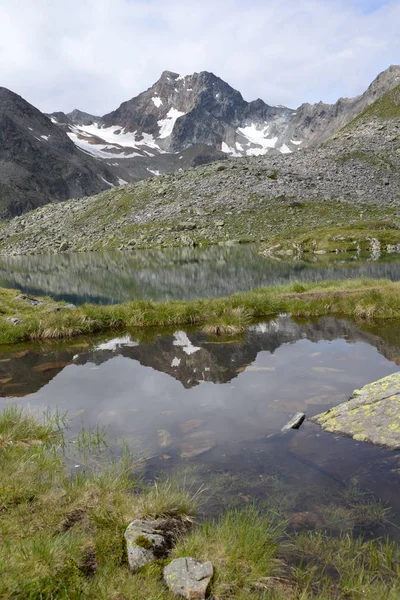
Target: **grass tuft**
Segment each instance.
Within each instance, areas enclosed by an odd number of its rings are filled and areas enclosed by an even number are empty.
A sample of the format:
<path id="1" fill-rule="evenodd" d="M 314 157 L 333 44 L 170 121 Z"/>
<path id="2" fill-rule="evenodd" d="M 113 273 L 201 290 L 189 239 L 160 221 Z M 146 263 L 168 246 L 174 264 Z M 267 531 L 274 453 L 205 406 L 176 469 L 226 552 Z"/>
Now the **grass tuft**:
<path id="1" fill-rule="evenodd" d="M 85 305 L 79 308 L 53 312 L 54 308 L 63 307 L 62 303 L 47 301 L 45 305 L 24 307 L 21 311 L 21 301 L 16 299 L 18 292 L 0 289 L 0 344 L 9 344 L 35 339 L 60 338 L 105 331 L 123 330 L 129 328 L 176 327 L 195 324 L 202 325 L 204 331 L 212 335 L 233 335 L 243 332 L 253 319 L 271 316 L 281 313 L 289 313 L 301 317 L 320 316 L 331 314 L 352 317 L 356 319 L 387 319 L 400 317 L 400 283 L 386 280 L 359 279 L 343 281 L 326 281 L 318 283 L 296 283 L 285 286 L 275 286 L 237 294 L 227 297 L 182 301 L 160 302 L 144 301 L 130 302 L 118 305 Z M 6 318 L 13 316 L 24 321 L 15 326 L 2 319 L 1 315 Z"/>

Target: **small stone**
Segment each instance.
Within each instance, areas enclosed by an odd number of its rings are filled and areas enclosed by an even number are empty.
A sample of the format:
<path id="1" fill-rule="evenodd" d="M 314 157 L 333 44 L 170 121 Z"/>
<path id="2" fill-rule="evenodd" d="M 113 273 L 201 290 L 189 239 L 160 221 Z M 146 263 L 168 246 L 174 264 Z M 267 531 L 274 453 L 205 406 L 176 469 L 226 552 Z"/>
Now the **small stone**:
<path id="1" fill-rule="evenodd" d="M 50 313 L 51 312 L 60 312 L 62 311 L 75 309 L 77 307 L 73 304 L 68 304 L 66 305 L 58 306 L 58 307 L 51 309 Z"/>
<path id="2" fill-rule="evenodd" d="M 6 321 L 14 325 L 15 326 L 19 325 L 24 323 L 23 319 L 12 317 L 8 317 L 10 318 L 6 318 Z"/>
<path id="3" fill-rule="evenodd" d="M 215 222 L 215 226 L 218 227 L 223 227 L 225 224 L 223 220 L 218 220 L 216 221 Z"/>
<path id="4" fill-rule="evenodd" d="M 67 241 L 63 241 L 60 245 L 59 247 L 59 251 L 61 252 L 65 252 L 69 247 L 69 243 Z"/>
<path id="5" fill-rule="evenodd" d="M 182 222 L 176 226 L 176 231 L 182 231 L 186 230 L 188 231 L 196 229 L 197 225 L 195 223 L 189 222 Z"/>
<path id="6" fill-rule="evenodd" d="M 305 414 L 298 411 L 282 429 L 282 431 L 287 431 L 291 429 L 298 429 L 303 422 L 305 418 Z"/>
<path id="7" fill-rule="evenodd" d="M 177 595 L 192 600 L 205 600 L 208 587 L 214 572 L 213 566 L 211 562 L 201 563 L 191 557 L 185 558 L 174 559 L 164 570 L 163 574 L 165 583 L 172 592 Z"/>

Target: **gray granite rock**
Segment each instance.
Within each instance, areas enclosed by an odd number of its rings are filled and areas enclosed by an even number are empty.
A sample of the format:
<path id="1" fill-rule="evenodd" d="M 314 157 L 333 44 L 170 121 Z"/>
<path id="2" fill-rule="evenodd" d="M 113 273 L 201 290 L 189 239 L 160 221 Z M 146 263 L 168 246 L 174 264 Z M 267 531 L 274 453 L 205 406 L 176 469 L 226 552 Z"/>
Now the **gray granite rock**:
<path id="1" fill-rule="evenodd" d="M 191 557 L 185 558 L 174 559 L 164 570 L 164 580 L 170 590 L 177 595 L 192 600 L 198 599 L 201 600 L 205 598 L 209 584 L 213 575 L 213 566 L 211 562 L 201 563 Z"/>
<path id="2" fill-rule="evenodd" d="M 131 570 L 135 571 L 147 564 L 159 558 L 165 557 L 170 547 L 167 538 L 162 534 L 157 521 L 134 520 L 127 528 L 125 532 L 125 538 L 127 546 L 128 560 Z"/>

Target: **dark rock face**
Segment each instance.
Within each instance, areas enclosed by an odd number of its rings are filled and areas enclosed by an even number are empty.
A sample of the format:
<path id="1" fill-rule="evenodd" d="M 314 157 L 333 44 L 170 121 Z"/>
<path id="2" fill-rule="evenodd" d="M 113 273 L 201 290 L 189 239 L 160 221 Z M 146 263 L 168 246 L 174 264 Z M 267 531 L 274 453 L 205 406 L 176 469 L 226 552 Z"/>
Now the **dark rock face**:
<path id="1" fill-rule="evenodd" d="M 112 182 L 117 180 L 105 164 L 97 164 L 93 159 L 82 154 L 63 131 L 52 123 L 50 119 L 19 96 L 4 88 L 0 88 L 0 216 L 4 218 L 17 215 L 46 203 L 99 192 L 110 187 L 104 180 Z"/>
<path id="2" fill-rule="evenodd" d="M 164 71 L 159 81 L 146 91 L 129 101 L 125 102 L 115 111 L 104 116 L 101 122 L 106 127 L 118 125 L 126 131 L 149 134 L 160 140 L 160 146 L 163 150 L 178 152 L 197 144 L 206 144 L 220 151 L 223 143 L 235 147 L 236 138 L 242 138 L 236 129 L 251 123 L 265 126 L 265 122 L 272 123 L 280 120 L 284 123 L 293 114 L 293 110 L 283 107 L 272 107 L 259 100 L 249 103 L 244 100 L 241 94 L 213 73 L 203 72 L 183 77 L 169 71 Z M 166 119 L 171 119 L 171 111 L 179 114 L 175 121 L 171 134 L 164 137 L 163 126 L 159 124 Z"/>

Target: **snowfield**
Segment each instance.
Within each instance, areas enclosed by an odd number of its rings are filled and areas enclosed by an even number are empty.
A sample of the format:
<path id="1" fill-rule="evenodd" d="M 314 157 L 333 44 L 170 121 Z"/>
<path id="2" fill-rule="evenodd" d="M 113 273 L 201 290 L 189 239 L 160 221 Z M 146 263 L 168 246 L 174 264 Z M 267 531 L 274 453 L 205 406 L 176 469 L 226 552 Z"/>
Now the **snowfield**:
<path id="1" fill-rule="evenodd" d="M 176 120 L 180 117 L 185 115 L 185 113 L 181 112 L 174 108 L 171 108 L 167 114 L 167 117 L 157 122 L 160 128 L 160 133 L 157 139 L 164 139 L 170 136 L 172 133 Z"/>

